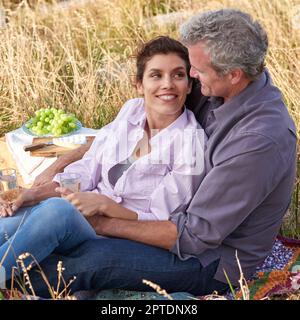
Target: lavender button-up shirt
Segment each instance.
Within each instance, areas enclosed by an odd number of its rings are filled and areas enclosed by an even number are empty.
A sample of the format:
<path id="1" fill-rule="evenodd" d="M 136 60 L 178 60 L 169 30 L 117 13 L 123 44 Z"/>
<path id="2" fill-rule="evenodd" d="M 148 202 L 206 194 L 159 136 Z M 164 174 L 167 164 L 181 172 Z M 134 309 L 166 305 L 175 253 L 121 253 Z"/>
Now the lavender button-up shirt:
<path id="1" fill-rule="evenodd" d="M 144 99 L 137 98 L 128 101 L 121 109 L 115 120 L 100 130 L 89 150 L 82 159 L 66 167 L 64 172 L 75 172 L 81 174 L 81 191 L 90 191 L 106 195 L 123 206 L 137 213 L 139 220 L 168 220 L 170 215 L 176 212 L 185 211 L 187 207 L 204 176 L 204 150 L 205 134 L 191 111 L 184 109 L 183 113 L 170 125 L 153 136 L 150 140 L 151 152 L 133 162 L 123 173 L 114 185 L 109 179 L 111 170 L 116 170 L 116 165 L 128 160 L 131 156 L 138 143 L 143 138 L 146 118 Z M 59 182 L 60 174 L 56 174 L 53 180 Z"/>

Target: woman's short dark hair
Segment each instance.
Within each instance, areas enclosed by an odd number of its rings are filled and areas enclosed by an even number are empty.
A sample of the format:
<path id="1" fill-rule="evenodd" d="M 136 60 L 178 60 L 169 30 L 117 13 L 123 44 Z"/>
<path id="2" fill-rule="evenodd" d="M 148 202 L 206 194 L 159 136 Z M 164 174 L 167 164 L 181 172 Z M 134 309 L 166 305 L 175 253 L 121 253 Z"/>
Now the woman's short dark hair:
<path id="1" fill-rule="evenodd" d="M 158 54 L 168 54 L 173 53 L 179 56 L 185 63 L 188 77 L 189 77 L 190 65 L 188 51 L 186 47 L 183 44 L 176 40 L 167 36 L 159 36 L 143 44 L 139 50 L 136 56 L 136 67 L 137 71 L 136 76 L 136 81 L 141 82 L 144 74 L 147 62 L 154 56 Z"/>

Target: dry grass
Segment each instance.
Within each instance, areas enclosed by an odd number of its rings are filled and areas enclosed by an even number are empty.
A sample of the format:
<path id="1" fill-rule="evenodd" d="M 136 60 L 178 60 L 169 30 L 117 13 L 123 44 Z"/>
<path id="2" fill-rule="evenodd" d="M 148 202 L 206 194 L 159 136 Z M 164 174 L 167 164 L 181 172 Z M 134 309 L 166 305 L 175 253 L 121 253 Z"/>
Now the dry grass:
<path id="1" fill-rule="evenodd" d="M 130 81 L 130 76 L 134 74 L 133 62 L 131 58 L 138 43 L 159 34 L 168 34 L 178 38 L 177 25 L 194 12 L 225 7 L 237 7 L 249 12 L 263 24 L 269 33 L 270 47 L 267 63 L 276 83 L 282 91 L 286 102 L 299 129 L 300 125 L 299 98 L 300 86 L 299 81 L 299 47 L 300 27 L 293 27 L 293 19 L 296 15 L 297 1 L 293 0 L 276 1 L 264 0 L 225 0 L 217 2 L 203 1 L 93 0 L 73 0 L 73 5 L 62 7 L 62 4 L 52 5 L 40 5 L 34 10 L 24 3 L 13 10 L 7 10 L 9 21 L 8 25 L 0 30 L 0 57 L 1 61 L 0 76 L 0 135 L 21 125 L 37 109 L 45 105 L 62 107 L 75 113 L 86 127 L 99 127 L 110 121 L 125 100 L 136 95 Z M 161 14 L 174 13 L 167 19 L 163 19 Z M 173 16 L 175 12 L 183 12 L 181 16 Z"/>
<path id="2" fill-rule="evenodd" d="M 56 288 L 51 285 L 36 259 L 29 253 L 24 253 L 19 256 L 17 260 L 17 268 L 12 268 L 16 273 L 13 272 L 11 282 L 11 286 L 12 300 L 14 297 L 14 292 L 16 292 L 16 296 L 19 297 L 20 293 L 15 291 L 14 286 L 15 281 L 18 285 L 18 286 L 22 291 L 23 296 L 28 300 L 37 299 L 36 294 L 32 285 L 29 273 L 33 266 L 36 266 L 37 270 L 41 275 L 43 280 L 47 286 L 50 296 L 52 300 L 74 300 L 75 298 L 71 295 L 70 291 L 70 287 L 72 283 L 76 280 L 76 276 L 67 282 L 63 277 L 63 273 L 64 269 L 61 261 L 58 262 L 57 267 L 57 284 Z M 28 258 L 31 261 L 28 265 Z M 24 261 L 27 260 L 27 262 Z"/>
<path id="3" fill-rule="evenodd" d="M 65 269 L 63 266 L 61 261 L 58 262 L 57 267 L 57 286 L 53 287 L 49 282 L 45 274 L 36 259 L 29 253 L 23 253 L 16 259 L 17 266 L 12 268 L 11 287 L 2 291 L 0 289 L 0 300 L 4 299 L 4 297 L 2 293 L 4 291 L 9 296 L 5 299 L 13 300 L 36 300 L 40 298 L 36 294 L 30 278 L 29 272 L 34 265 L 36 268 L 36 272 L 39 272 L 48 289 L 51 300 L 77 300 L 71 293 L 70 287 L 73 282 L 76 281 L 76 276 L 67 281 L 64 278 L 63 273 Z M 3 259 L 0 263 L 0 268 L 3 261 Z M 16 287 L 20 288 L 17 291 Z"/>

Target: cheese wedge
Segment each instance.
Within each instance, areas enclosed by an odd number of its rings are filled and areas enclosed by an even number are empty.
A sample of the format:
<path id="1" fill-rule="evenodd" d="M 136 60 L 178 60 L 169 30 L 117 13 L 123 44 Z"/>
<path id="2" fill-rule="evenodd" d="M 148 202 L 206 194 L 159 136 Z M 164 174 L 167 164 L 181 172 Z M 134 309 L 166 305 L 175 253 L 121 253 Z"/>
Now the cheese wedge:
<path id="1" fill-rule="evenodd" d="M 53 138 L 53 144 L 55 144 L 55 145 L 67 148 L 72 149 L 78 148 L 79 146 L 87 143 L 87 140 L 85 136 L 83 135 L 72 135 L 70 136 L 63 137 L 57 138 Z"/>

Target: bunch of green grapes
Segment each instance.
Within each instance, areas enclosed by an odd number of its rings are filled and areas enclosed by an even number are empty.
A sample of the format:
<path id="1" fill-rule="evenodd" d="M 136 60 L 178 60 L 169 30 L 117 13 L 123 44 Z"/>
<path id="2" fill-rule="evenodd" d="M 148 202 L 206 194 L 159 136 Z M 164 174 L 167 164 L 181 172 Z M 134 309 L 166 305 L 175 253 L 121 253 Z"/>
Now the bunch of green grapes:
<path id="1" fill-rule="evenodd" d="M 50 108 L 42 108 L 35 112 L 35 117 L 32 117 L 25 125 L 31 132 L 39 136 L 47 135 L 50 134 L 56 137 L 58 137 L 62 135 L 67 134 L 73 131 L 77 128 L 77 123 L 78 121 L 74 114 L 66 114 L 62 109 Z"/>

